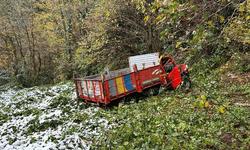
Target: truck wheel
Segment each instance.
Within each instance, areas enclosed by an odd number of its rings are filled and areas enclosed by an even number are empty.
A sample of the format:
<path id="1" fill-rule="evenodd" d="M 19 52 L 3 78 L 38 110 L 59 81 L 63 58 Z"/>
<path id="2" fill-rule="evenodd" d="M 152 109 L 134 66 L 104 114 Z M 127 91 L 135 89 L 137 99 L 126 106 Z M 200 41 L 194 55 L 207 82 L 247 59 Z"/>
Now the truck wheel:
<path id="1" fill-rule="evenodd" d="M 182 88 L 186 90 L 190 89 L 191 87 L 191 82 L 190 78 L 186 75 L 182 75 L 181 77 L 182 81 Z"/>

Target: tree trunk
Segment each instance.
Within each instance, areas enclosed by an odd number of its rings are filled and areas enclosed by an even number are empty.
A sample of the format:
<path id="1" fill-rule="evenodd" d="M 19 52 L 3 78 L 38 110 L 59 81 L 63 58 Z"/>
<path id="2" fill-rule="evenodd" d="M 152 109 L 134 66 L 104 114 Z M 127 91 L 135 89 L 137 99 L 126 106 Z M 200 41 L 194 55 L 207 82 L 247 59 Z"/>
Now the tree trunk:
<path id="1" fill-rule="evenodd" d="M 152 13 L 150 12 L 150 8 L 151 9 L 149 5 L 146 5 L 146 7 L 148 11 L 149 18 L 147 26 L 147 32 L 148 34 L 147 39 L 148 37 L 147 42 L 147 48 L 148 52 L 151 52 L 149 53 L 153 52 L 152 39 L 153 37 L 152 32 L 153 34 L 152 21 Z M 154 1 L 152 0 L 147 0 L 147 3 L 150 4 Z"/>

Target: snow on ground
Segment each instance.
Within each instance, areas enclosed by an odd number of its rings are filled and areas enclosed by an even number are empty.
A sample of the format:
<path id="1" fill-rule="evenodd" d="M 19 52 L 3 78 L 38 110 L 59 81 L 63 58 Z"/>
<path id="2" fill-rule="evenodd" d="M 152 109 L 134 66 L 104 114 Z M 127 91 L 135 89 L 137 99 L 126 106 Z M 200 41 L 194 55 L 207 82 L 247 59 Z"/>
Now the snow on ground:
<path id="1" fill-rule="evenodd" d="M 38 87 L 27 88 L 19 90 L 10 89 L 5 91 L 0 92 L 0 149 L 42 149 L 67 149 L 71 148 L 76 149 L 90 149 L 91 140 L 99 136 L 103 129 L 111 127 L 106 119 L 98 116 L 96 112 L 105 113 L 98 107 L 94 107 L 82 108 L 77 105 L 75 91 L 73 83 L 70 82 L 65 84 L 55 86 L 47 87 L 44 86 Z"/>

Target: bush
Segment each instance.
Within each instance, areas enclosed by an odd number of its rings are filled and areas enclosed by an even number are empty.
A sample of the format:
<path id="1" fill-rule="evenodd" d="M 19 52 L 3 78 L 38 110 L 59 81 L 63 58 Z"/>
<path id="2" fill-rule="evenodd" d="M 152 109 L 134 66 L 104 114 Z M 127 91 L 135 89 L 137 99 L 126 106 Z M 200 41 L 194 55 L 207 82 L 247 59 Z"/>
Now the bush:
<path id="1" fill-rule="evenodd" d="M 9 82 L 10 82 L 11 77 L 8 70 L 0 70 L 0 86 L 7 84 Z"/>

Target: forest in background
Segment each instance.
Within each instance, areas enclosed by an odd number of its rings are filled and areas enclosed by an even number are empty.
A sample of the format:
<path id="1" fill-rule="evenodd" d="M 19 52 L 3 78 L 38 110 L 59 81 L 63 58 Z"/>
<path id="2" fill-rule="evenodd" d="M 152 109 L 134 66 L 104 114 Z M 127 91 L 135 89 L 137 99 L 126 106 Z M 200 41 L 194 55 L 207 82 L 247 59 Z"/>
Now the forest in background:
<path id="1" fill-rule="evenodd" d="M 83 76 L 102 72 L 104 67 L 107 66 L 112 70 L 126 67 L 128 64 L 128 56 L 154 52 L 159 52 L 167 54 L 173 57 L 178 62 L 184 62 L 190 65 L 197 64 L 200 58 L 205 58 L 209 63 L 209 67 L 215 68 L 222 64 L 227 62 L 235 53 L 240 52 L 238 65 L 238 69 L 243 72 L 248 71 L 250 67 L 249 63 L 250 35 L 250 4 L 248 0 L 138 0 L 53 0 L 1 0 L 0 5 L 0 66 L 1 84 L 6 83 L 11 80 L 19 83 L 26 87 L 42 84 L 54 83 L 63 80 L 71 79 L 73 72 Z"/>

